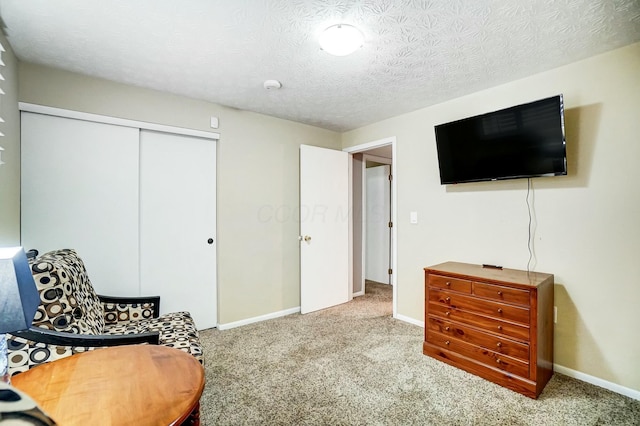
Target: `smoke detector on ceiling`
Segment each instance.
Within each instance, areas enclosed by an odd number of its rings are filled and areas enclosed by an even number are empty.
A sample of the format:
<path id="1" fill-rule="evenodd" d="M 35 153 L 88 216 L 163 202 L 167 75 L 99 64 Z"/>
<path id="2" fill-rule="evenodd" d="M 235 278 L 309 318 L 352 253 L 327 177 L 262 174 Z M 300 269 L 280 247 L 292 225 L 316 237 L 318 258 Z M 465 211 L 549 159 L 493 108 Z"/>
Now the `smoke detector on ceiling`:
<path id="1" fill-rule="evenodd" d="M 282 85 L 279 81 L 275 80 L 266 80 L 264 83 L 264 88 L 268 90 L 276 90 L 281 88 L 283 86 Z"/>

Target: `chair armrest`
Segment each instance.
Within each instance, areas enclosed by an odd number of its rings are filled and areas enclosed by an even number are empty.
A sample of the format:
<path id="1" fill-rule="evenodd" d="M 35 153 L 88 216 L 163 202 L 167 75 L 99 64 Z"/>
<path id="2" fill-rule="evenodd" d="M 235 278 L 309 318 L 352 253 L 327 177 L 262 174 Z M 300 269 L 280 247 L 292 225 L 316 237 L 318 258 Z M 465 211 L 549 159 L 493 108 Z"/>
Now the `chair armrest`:
<path id="1" fill-rule="evenodd" d="M 32 326 L 27 330 L 9 333 L 15 336 L 32 341 L 50 345 L 67 346 L 102 347 L 137 344 L 147 343 L 157 345 L 159 344 L 159 332 L 154 332 L 134 334 L 116 335 L 91 335 L 60 332 Z"/>
<path id="2" fill-rule="evenodd" d="M 151 305 L 152 313 L 152 317 L 156 319 L 159 315 L 160 309 L 160 296 L 153 296 L 131 297 L 118 297 L 112 296 L 98 295 L 100 302 L 104 305 L 110 304 L 119 305 Z"/>

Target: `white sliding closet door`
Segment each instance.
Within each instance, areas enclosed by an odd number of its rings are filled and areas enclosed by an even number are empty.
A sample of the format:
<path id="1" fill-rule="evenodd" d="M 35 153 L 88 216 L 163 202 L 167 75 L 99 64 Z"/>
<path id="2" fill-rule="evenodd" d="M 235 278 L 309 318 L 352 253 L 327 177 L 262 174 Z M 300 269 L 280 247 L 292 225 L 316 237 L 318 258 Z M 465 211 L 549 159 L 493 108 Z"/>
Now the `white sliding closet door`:
<path id="1" fill-rule="evenodd" d="M 86 265 L 91 280 L 98 293 L 127 296 L 139 295 L 138 220 L 138 152 L 139 129 L 32 113 L 21 112 L 22 177 L 21 188 L 21 240 L 25 249 L 37 248 L 41 253 L 54 249 L 75 248 Z"/>
<path id="2" fill-rule="evenodd" d="M 140 193 L 141 291 L 143 295 L 161 295 L 161 313 L 187 310 L 191 313 L 199 330 L 217 326 L 216 258 L 216 143 L 212 140 L 173 134 L 142 130 L 140 136 Z"/>

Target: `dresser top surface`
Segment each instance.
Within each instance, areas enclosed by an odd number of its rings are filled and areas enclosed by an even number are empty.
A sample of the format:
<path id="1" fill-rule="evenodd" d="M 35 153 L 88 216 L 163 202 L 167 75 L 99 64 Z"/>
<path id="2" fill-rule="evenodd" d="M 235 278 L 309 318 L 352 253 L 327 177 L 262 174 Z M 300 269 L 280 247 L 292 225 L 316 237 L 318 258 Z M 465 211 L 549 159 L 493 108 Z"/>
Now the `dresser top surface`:
<path id="1" fill-rule="evenodd" d="M 433 274 L 441 273 L 471 280 L 475 280 L 479 279 L 493 282 L 511 284 L 517 284 L 525 286 L 537 287 L 548 282 L 553 282 L 553 275 L 545 273 L 504 268 L 500 269 L 488 267 L 484 267 L 481 265 L 456 262 L 447 262 L 431 266 L 424 268 L 425 271 Z"/>

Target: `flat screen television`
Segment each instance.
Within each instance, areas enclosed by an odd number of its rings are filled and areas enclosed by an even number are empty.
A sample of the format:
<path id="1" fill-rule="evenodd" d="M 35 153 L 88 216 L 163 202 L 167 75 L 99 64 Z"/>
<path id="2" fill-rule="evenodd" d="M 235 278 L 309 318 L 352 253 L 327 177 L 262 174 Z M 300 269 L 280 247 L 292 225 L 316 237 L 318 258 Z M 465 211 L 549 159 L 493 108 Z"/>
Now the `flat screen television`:
<path id="1" fill-rule="evenodd" d="M 566 175 L 567 169 L 563 98 L 562 94 L 555 96 L 489 113 L 435 126 L 435 132 L 441 184 L 450 184 L 531 177 Z"/>

